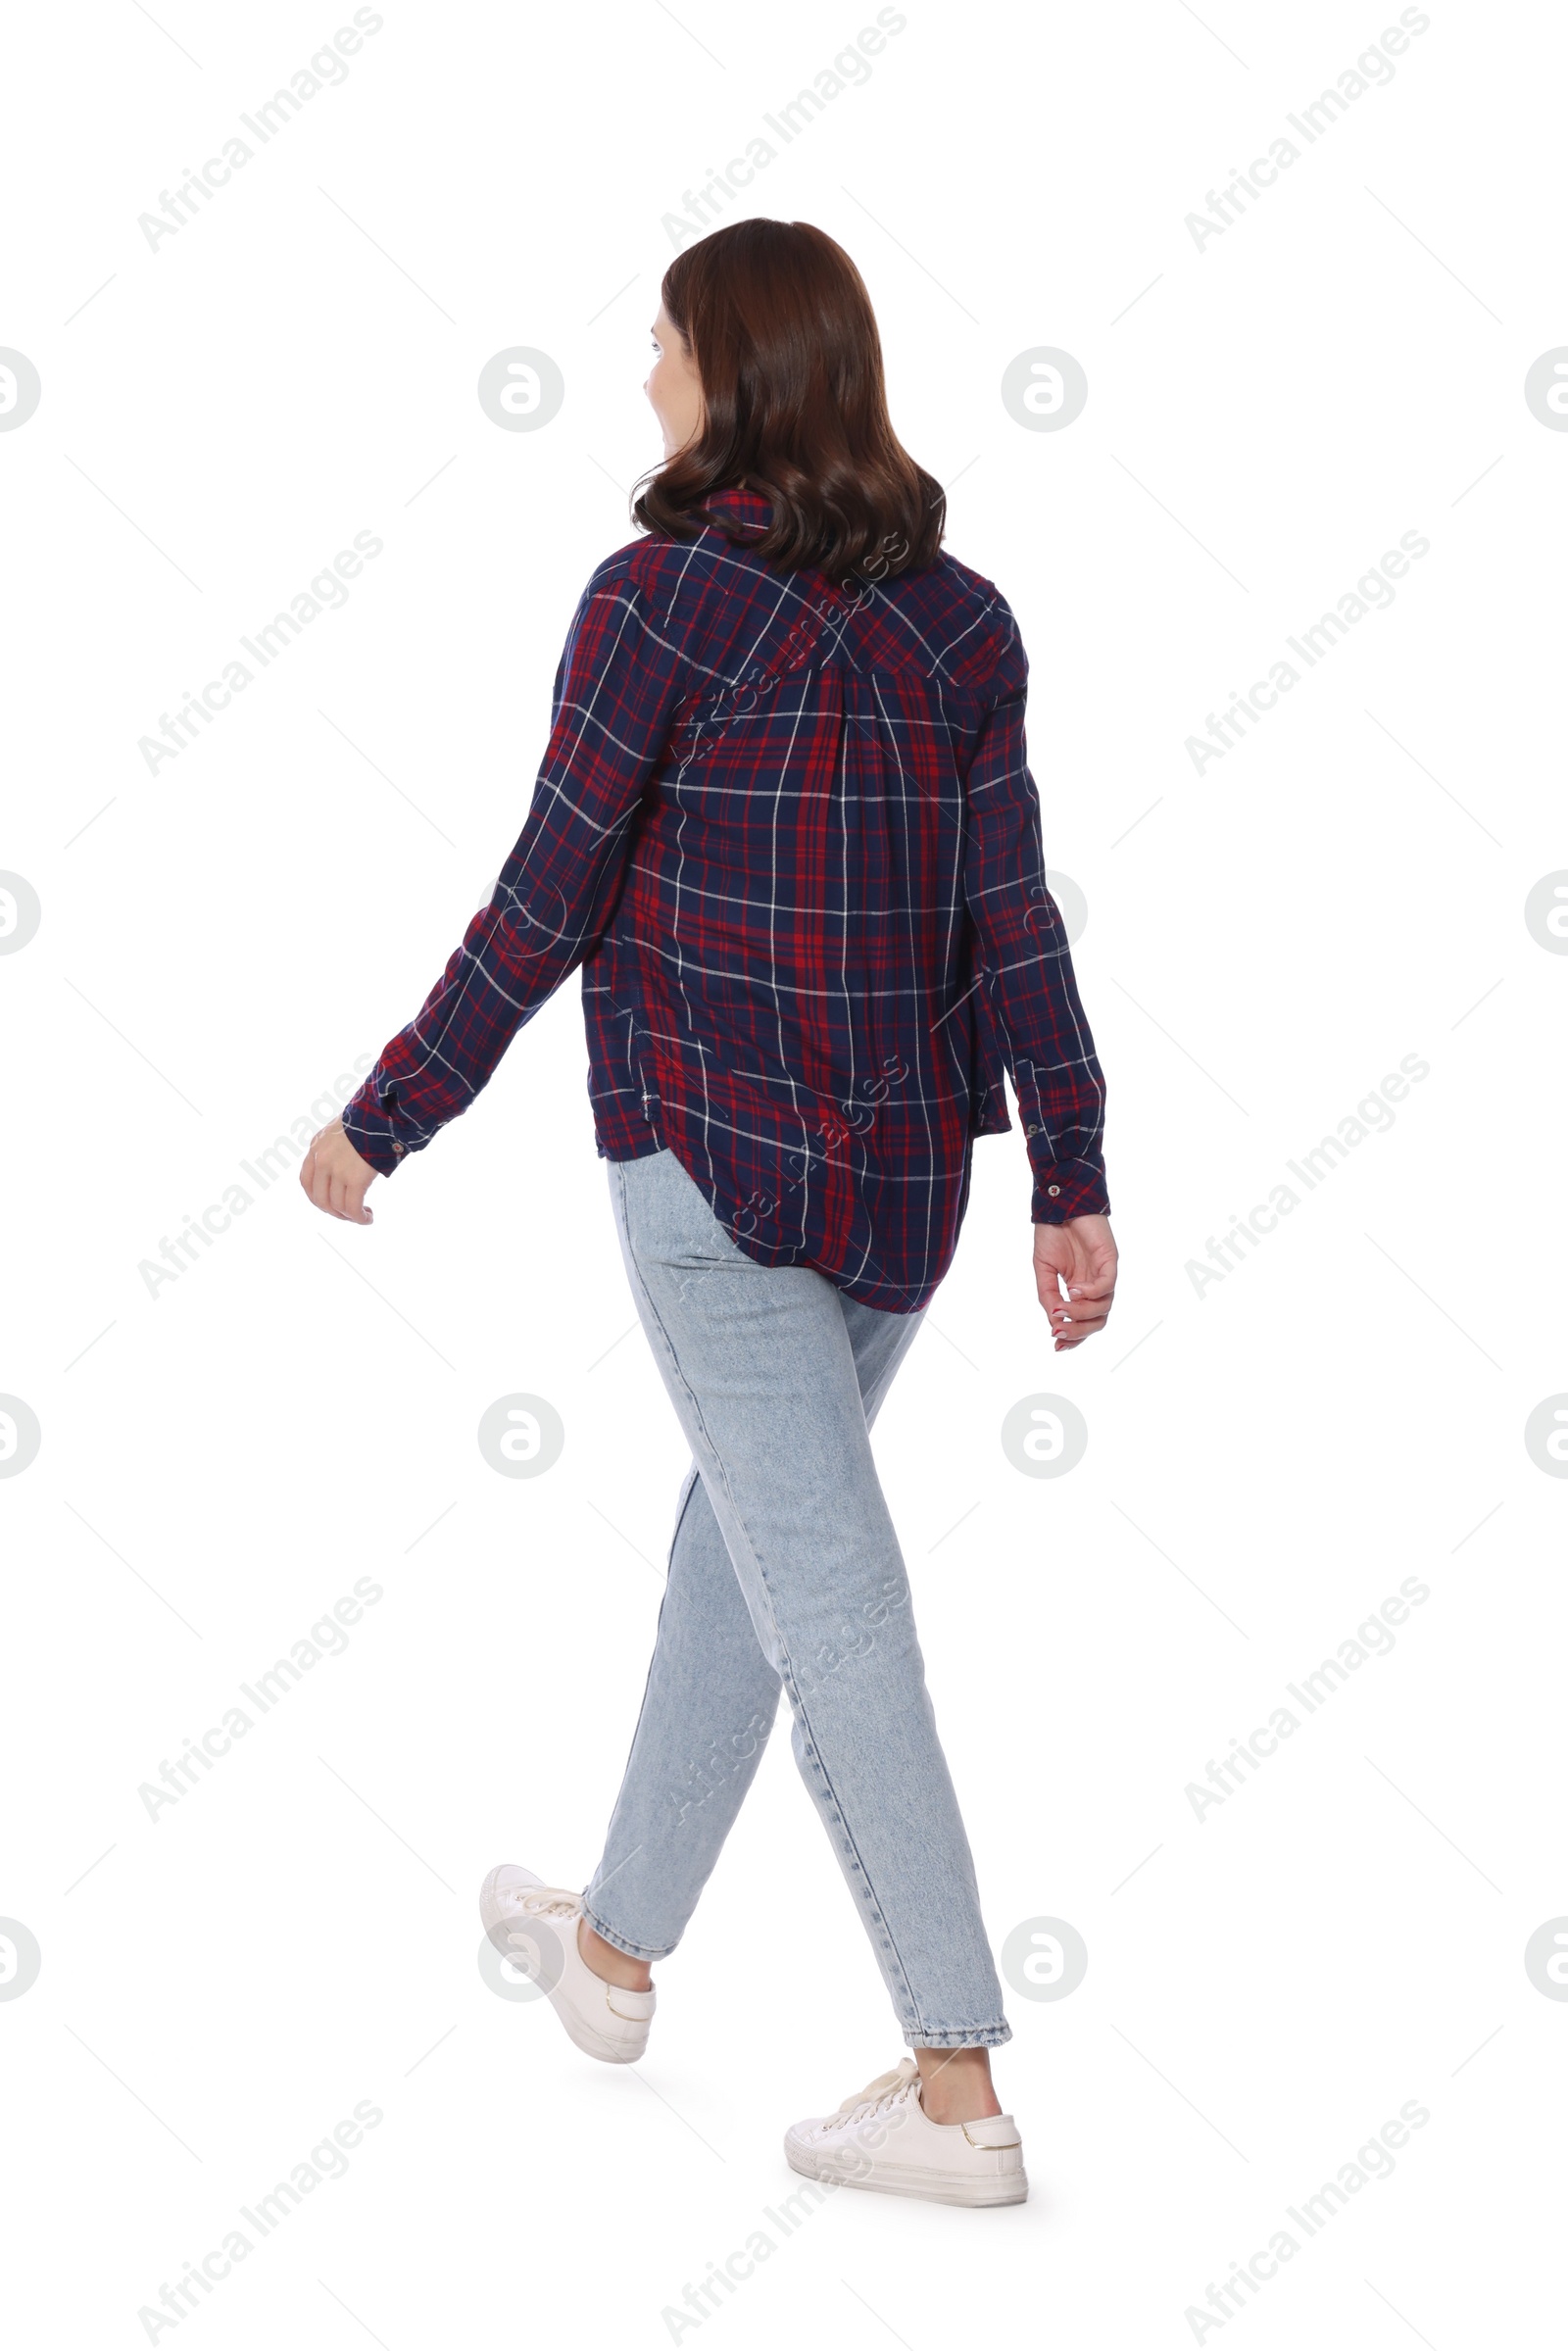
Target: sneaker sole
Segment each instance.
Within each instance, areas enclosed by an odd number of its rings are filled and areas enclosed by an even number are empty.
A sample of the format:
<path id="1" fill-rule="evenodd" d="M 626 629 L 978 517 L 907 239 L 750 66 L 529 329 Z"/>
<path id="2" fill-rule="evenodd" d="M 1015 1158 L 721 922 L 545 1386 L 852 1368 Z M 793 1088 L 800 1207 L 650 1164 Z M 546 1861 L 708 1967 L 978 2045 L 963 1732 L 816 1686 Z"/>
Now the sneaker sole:
<path id="1" fill-rule="evenodd" d="M 568 2036 L 579 2049 L 593 2057 L 610 2064 L 629 2064 L 638 2062 L 646 2051 L 646 2035 L 641 2045 L 630 2048 L 606 2041 L 581 2021 L 574 2010 L 552 1994 L 547 1995 Z"/>
<path id="2" fill-rule="evenodd" d="M 786 2139 L 785 2152 L 789 2167 L 800 2176 L 827 2184 L 859 2188 L 974 2208 L 1002 2206 L 1025 2201 L 1028 2194 L 1027 2177 L 1023 2172 L 979 2178 L 971 2176 L 874 2164 L 868 2173 L 847 2174 L 823 2165 Z"/>

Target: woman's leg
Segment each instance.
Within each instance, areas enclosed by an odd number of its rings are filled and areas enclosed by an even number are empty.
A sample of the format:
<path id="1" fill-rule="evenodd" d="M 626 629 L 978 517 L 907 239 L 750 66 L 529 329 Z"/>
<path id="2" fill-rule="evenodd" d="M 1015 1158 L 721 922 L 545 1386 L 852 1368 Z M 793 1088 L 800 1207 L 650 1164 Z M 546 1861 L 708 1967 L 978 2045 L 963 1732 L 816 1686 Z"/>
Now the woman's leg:
<path id="1" fill-rule="evenodd" d="M 695 1462 L 682 1489 L 656 1641 L 635 1734 L 600 1861 L 583 1895 L 588 1927 L 619 1950 L 647 1960 L 662 1958 L 677 1944 L 757 1769 L 776 1713 L 780 1682 L 760 1646 Z"/>
<path id="2" fill-rule="evenodd" d="M 983 2048 L 1010 2038 L 979 1907 L 969 1848 L 934 1724 L 901 1554 L 872 1461 L 850 1321 L 896 1351 L 916 1318 L 886 1315 L 867 1325 L 830 1282 L 807 1267 L 760 1267 L 732 1243 L 671 1152 L 612 1166 L 622 1243 L 640 1313 L 688 1439 L 760 1646 L 791 1701 L 796 1761 L 817 1803 L 884 1973 L 906 2039 L 917 2047 Z M 613 1909 L 613 1881 L 605 1881 L 602 1912 L 590 1887 L 590 1923 L 618 1944 Z M 680 1724 L 659 1722 L 650 1748 L 666 1756 L 679 1746 Z M 666 1832 L 658 1850 L 680 1861 L 680 1848 Z"/>
<path id="3" fill-rule="evenodd" d="M 662 1958 L 677 1944 L 755 1776 L 776 1714 L 780 1681 L 763 1648 L 695 1459 L 681 1491 L 656 1641 L 634 1737 L 602 1856 L 583 1896 L 589 1928 L 617 1950 L 642 1959 Z M 891 1316 L 844 1299 L 866 1427 L 871 1425 L 922 1318 Z"/>

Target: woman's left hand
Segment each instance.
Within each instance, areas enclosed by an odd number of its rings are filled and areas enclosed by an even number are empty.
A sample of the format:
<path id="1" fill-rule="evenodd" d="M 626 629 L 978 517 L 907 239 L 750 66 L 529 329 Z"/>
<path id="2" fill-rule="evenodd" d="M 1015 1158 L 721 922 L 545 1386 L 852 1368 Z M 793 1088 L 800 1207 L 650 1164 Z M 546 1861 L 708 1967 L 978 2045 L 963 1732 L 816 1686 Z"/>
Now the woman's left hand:
<path id="1" fill-rule="evenodd" d="M 300 1183 L 314 1205 L 332 1216 L 365 1224 L 373 1223 L 373 1212 L 364 1205 L 365 1194 L 377 1173 L 352 1147 L 339 1116 L 315 1135 L 300 1170 Z"/>
<path id="2" fill-rule="evenodd" d="M 1117 1250 L 1107 1217 L 1092 1213 L 1055 1225 L 1034 1225 L 1034 1266 L 1039 1300 L 1049 1315 L 1057 1352 L 1072 1348 L 1104 1327 L 1113 1299 L 1117 1270 Z M 1065 1301 L 1061 1298 L 1057 1275 L 1069 1293 Z"/>

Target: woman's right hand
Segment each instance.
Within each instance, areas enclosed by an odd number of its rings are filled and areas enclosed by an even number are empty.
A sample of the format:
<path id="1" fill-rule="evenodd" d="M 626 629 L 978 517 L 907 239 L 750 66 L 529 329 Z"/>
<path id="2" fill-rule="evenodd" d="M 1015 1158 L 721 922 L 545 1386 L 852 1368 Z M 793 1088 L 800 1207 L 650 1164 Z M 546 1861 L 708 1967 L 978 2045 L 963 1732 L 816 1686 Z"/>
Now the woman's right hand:
<path id="1" fill-rule="evenodd" d="M 373 1223 L 373 1212 L 364 1205 L 365 1194 L 377 1173 L 353 1148 L 339 1116 L 315 1135 L 300 1170 L 300 1184 L 315 1206 L 335 1217 L 364 1224 Z"/>

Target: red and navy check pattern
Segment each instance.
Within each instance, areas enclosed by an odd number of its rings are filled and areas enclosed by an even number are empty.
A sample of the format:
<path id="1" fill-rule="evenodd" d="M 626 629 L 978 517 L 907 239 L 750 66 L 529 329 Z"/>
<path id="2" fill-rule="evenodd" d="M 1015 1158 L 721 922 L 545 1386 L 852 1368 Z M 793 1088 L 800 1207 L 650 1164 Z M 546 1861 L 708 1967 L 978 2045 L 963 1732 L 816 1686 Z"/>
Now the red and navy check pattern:
<path id="1" fill-rule="evenodd" d="M 764 1264 L 810 1264 L 868 1305 L 907 1312 L 927 1303 L 951 1261 L 968 1196 L 971 1138 L 1011 1126 L 1002 1072 L 1010 1072 L 1028 1142 L 1036 1222 L 1108 1209 L 1101 1152 L 1104 1088 L 1058 911 L 1046 887 L 1038 798 L 1025 759 L 1026 659 L 1012 613 L 996 587 L 944 553 L 925 570 L 842 590 L 816 571 L 782 573 L 710 527 L 692 543 L 644 537 L 601 563 L 580 599 L 555 683 L 552 731 L 527 819 L 495 886 L 416 1019 L 393 1039 L 343 1116 L 356 1151 L 385 1175 L 475 1099 L 517 1029 L 580 964 L 598 1150 L 612 1160 L 671 1149 L 742 1250 Z M 734 490 L 709 502 L 746 528 L 766 521 L 765 502 Z"/>

